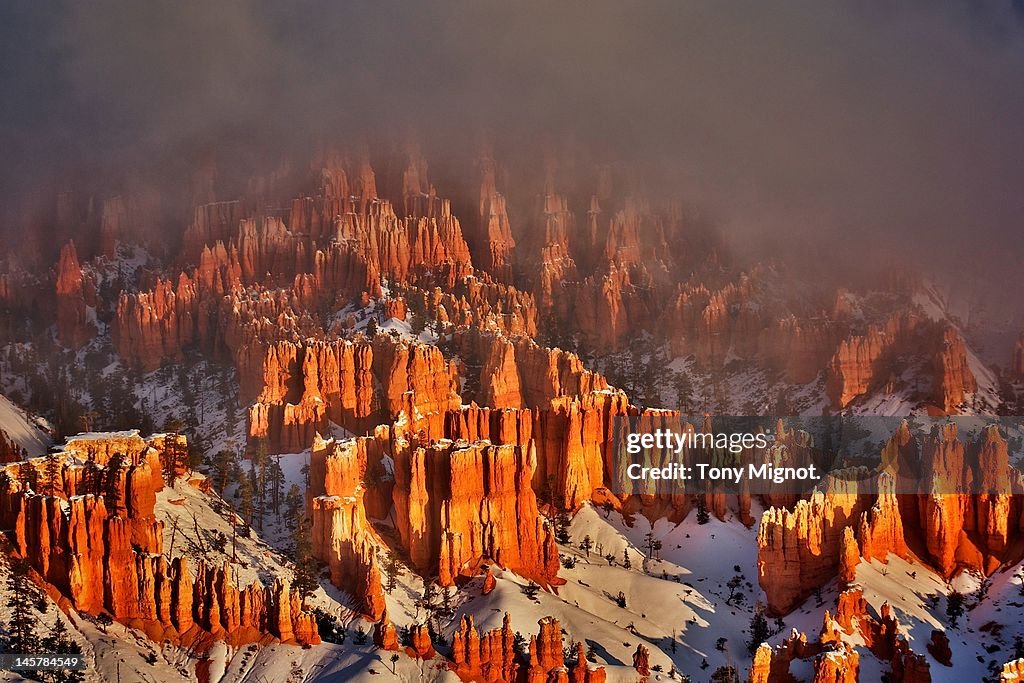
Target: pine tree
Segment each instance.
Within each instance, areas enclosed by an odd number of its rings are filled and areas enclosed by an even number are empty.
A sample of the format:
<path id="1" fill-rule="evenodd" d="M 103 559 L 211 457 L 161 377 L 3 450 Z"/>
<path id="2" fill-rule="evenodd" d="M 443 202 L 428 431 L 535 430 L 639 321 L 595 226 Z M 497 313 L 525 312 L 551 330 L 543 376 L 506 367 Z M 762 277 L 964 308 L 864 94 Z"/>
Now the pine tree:
<path id="1" fill-rule="evenodd" d="M 63 618 L 59 614 L 47 637 L 41 641 L 42 651 L 48 654 L 81 654 L 81 648 L 71 637 Z M 84 672 L 77 670 L 56 670 L 58 671 L 47 672 L 43 680 L 52 683 L 79 683 L 84 680 Z"/>
<path id="2" fill-rule="evenodd" d="M 101 489 L 101 470 L 95 460 L 94 454 L 90 453 L 83 468 L 82 481 L 82 489 L 84 493 L 98 494 Z"/>
<path id="3" fill-rule="evenodd" d="M 677 408 L 685 415 L 689 413 L 691 409 L 692 395 L 692 384 L 688 374 L 681 371 L 676 374 L 674 385 L 677 403 Z"/>
<path id="4" fill-rule="evenodd" d="M 627 570 L 631 569 L 632 564 L 629 557 L 628 548 L 624 548 L 622 566 Z"/>
<path id="5" fill-rule="evenodd" d="M 239 511 L 244 523 L 248 526 L 252 524 L 254 507 L 252 482 L 251 471 L 250 474 L 241 474 L 238 490 L 239 500 Z"/>
<path id="6" fill-rule="evenodd" d="M 762 643 L 766 642 L 771 635 L 771 631 L 769 623 L 762 610 L 756 609 L 751 621 L 750 629 L 751 633 L 751 639 L 747 644 L 749 653 L 753 654 Z"/>
<path id="7" fill-rule="evenodd" d="M 108 462 L 106 467 L 105 486 L 106 491 L 105 498 L 105 505 L 108 512 L 113 513 L 118 510 L 122 503 L 120 483 L 121 481 L 121 471 L 126 463 L 126 459 L 123 453 L 118 453 L 114 454 Z"/>
<path id="8" fill-rule="evenodd" d="M 731 665 L 725 665 L 727 666 L 722 666 L 715 670 L 710 680 L 710 683 L 739 683 L 740 679 L 735 667 Z"/>
<path id="9" fill-rule="evenodd" d="M 179 470 L 185 469 L 189 459 L 189 454 L 186 446 L 181 441 L 179 431 L 173 431 L 165 435 L 163 451 L 161 455 L 165 481 L 168 486 L 173 486 L 177 478 Z M 170 424 L 180 424 L 175 421 L 169 420 Z"/>
<path id="10" fill-rule="evenodd" d="M 285 498 L 285 520 L 286 528 L 293 533 L 299 522 L 299 517 L 302 513 L 304 504 L 304 498 L 302 493 L 297 484 L 292 484 Z"/>
<path id="11" fill-rule="evenodd" d="M 697 524 L 704 525 L 710 522 L 710 515 L 705 501 L 703 496 L 698 496 L 697 501 Z"/>
<path id="12" fill-rule="evenodd" d="M 319 586 L 319 566 L 316 559 L 313 555 L 312 542 L 312 530 L 311 523 L 305 514 L 300 514 L 293 537 L 293 553 L 295 564 L 293 587 L 303 601 L 313 594 Z"/>
<path id="13" fill-rule="evenodd" d="M 257 444 L 257 448 L 252 460 L 252 470 L 255 525 L 259 531 L 263 531 L 263 519 L 266 509 L 266 502 L 269 479 L 269 458 L 265 440 L 260 439 Z"/>
<path id="14" fill-rule="evenodd" d="M 280 509 L 283 496 L 284 475 L 280 463 L 280 455 L 275 453 L 270 465 L 270 483 L 271 505 L 274 515 L 280 515 Z"/>
<path id="15" fill-rule="evenodd" d="M 557 542 L 563 544 L 569 544 L 571 541 L 571 537 L 569 533 L 569 527 L 570 521 L 568 515 L 565 511 L 560 511 L 556 514 L 555 521 L 555 537 Z"/>
<path id="16" fill-rule="evenodd" d="M 645 535 L 644 543 L 647 550 L 646 556 L 649 558 L 653 557 L 653 552 L 655 540 L 653 533 L 653 529 Z"/>
<path id="17" fill-rule="evenodd" d="M 727 587 L 729 590 L 729 594 L 725 600 L 725 604 L 730 605 L 737 596 L 737 590 L 742 586 L 743 578 L 741 575 L 735 575 L 727 582 Z"/>
<path id="18" fill-rule="evenodd" d="M 386 584 L 384 590 L 390 595 L 397 586 L 397 580 L 400 574 L 400 567 L 394 551 L 389 549 L 387 553 L 387 557 L 385 565 Z"/>
<path id="19" fill-rule="evenodd" d="M 44 471 L 44 484 L 42 492 L 46 495 L 54 496 L 59 494 L 63 489 L 63 463 L 62 458 L 58 453 L 52 452 L 46 456 Z"/>
<path id="20" fill-rule="evenodd" d="M 593 541 L 589 535 L 586 535 L 580 543 L 580 549 L 584 550 L 588 559 L 593 546 Z"/>
<path id="21" fill-rule="evenodd" d="M 958 624 L 959 618 L 964 614 L 965 608 L 965 604 L 964 595 L 958 591 L 954 590 L 948 594 L 947 599 L 946 612 L 951 628 L 956 629 Z"/>
<path id="22" fill-rule="evenodd" d="M 33 610 L 33 603 L 36 596 L 36 591 L 29 578 L 29 567 L 27 561 L 21 560 L 11 564 L 6 584 L 8 595 L 7 606 L 10 610 L 7 625 L 8 636 L 7 645 L 8 652 L 22 654 L 36 654 L 38 642 L 36 636 L 37 619 Z"/>
<path id="23" fill-rule="evenodd" d="M 218 492 L 223 496 L 225 490 L 230 480 L 232 469 L 234 462 L 234 455 L 229 449 L 222 449 L 216 455 L 214 461 L 214 484 Z"/>

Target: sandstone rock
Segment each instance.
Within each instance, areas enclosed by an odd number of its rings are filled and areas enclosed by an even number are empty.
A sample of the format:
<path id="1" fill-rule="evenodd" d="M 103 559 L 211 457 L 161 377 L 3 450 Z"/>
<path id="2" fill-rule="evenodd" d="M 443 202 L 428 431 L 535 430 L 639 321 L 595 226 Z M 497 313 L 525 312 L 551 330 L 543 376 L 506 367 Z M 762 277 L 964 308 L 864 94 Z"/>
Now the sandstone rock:
<path id="1" fill-rule="evenodd" d="M 0 428 L 0 463 L 14 462 L 26 459 L 28 455 L 24 448 L 17 443 L 6 431 Z"/>
<path id="2" fill-rule="evenodd" d="M 486 595 L 492 592 L 496 587 L 496 580 L 494 576 L 492 568 L 488 565 L 484 578 L 482 589 L 482 594 Z"/>
<path id="3" fill-rule="evenodd" d="M 91 306 L 95 307 L 95 294 L 93 282 L 85 278 L 79 263 L 74 241 L 66 243 L 61 249 L 56 278 L 57 320 L 57 335 L 62 344 L 72 349 L 79 349 L 94 336 L 96 331 L 94 322 L 89 318 L 87 299 L 92 300 Z"/>
<path id="4" fill-rule="evenodd" d="M 158 279 L 152 292 L 121 294 L 112 330 L 114 345 L 121 357 L 144 372 L 158 369 L 163 361 L 181 361 L 182 350 L 196 341 L 199 312 L 199 302 L 196 286 L 186 274 L 182 273 L 178 279 L 176 288 L 169 280 Z"/>
<path id="5" fill-rule="evenodd" d="M 647 677 L 651 673 L 649 661 L 649 650 L 643 644 L 639 644 L 632 658 L 633 667 L 641 677 Z"/>
<path id="6" fill-rule="evenodd" d="M 374 644 L 377 648 L 388 651 L 397 651 L 399 648 L 399 644 L 397 631 L 391 623 L 386 608 L 382 613 L 380 619 L 375 625 L 373 637 Z"/>
<path id="7" fill-rule="evenodd" d="M 844 408 L 859 396 L 867 392 L 872 385 L 884 371 L 880 367 L 884 352 L 891 343 L 890 338 L 876 328 L 871 328 L 865 336 L 854 336 L 842 341 L 831 361 L 828 368 L 826 391 L 834 406 Z"/>
<path id="8" fill-rule="evenodd" d="M 182 252 L 185 259 L 194 262 L 199 258 L 203 249 L 218 242 L 227 245 L 243 216 L 243 210 L 240 201 L 223 201 L 195 206 L 192 222 L 183 235 Z"/>
<path id="9" fill-rule="evenodd" d="M 835 575 L 838 566 L 844 528 L 859 511 L 862 504 L 854 491 L 840 491 L 833 493 L 815 492 L 810 500 L 800 500 L 793 510 L 771 508 L 763 514 L 758 533 L 758 566 L 760 583 L 766 594 L 768 610 L 773 614 L 785 614 L 816 588 Z"/>
<path id="10" fill-rule="evenodd" d="M 314 617 L 302 611 L 297 596 L 280 580 L 272 588 L 254 584 L 239 590 L 232 579 L 230 565 L 213 569 L 200 564 L 193 578 L 183 557 L 169 561 L 160 554 L 162 533 L 159 523 L 152 518 L 152 484 L 140 491 L 143 481 L 159 478 L 159 468 L 153 473 L 148 455 L 157 451 L 149 447 L 116 481 L 126 482 L 124 505 L 117 496 L 117 512 L 109 512 L 103 498 L 92 494 L 74 495 L 67 500 L 68 514 L 63 513 L 60 498 L 19 491 L 17 480 L 9 479 L 0 494 L 0 522 L 14 529 L 14 551 L 27 559 L 43 581 L 62 594 L 77 611 L 94 615 L 104 611 L 120 622 L 143 631 L 150 637 L 204 650 L 215 640 L 224 639 L 235 645 L 261 641 L 268 635 L 285 642 L 319 643 Z M 69 473 L 73 486 L 93 486 Z M 89 440 L 95 445 L 101 438 L 79 439 L 77 445 Z M 104 466 L 94 465 L 105 479 Z M 77 465 L 64 471 L 76 472 Z"/>
<path id="11" fill-rule="evenodd" d="M 475 628 L 472 616 L 464 615 L 457 630 L 452 635 L 452 670 L 464 681 L 479 681 L 487 683 L 509 683 L 516 681 L 520 666 L 516 661 L 515 636 L 510 624 L 510 616 L 506 613 L 502 627 L 480 634 Z"/>
<path id="12" fill-rule="evenodd" d="M 430 660 L 436 655 L 432 642 L 429 630 L 425 625 L 418 624 L 410 627 L 409 638 L 410 644 L 406 652 L 411 656 L 420 659 Z"/>
<path id="13" fill-rule="evenodd" d="M 875 504 L 863 514 L 858 531 L 861 555 L 868 560 L 876 559 L 886 563 L 888 554 L 892 553 L 904 559 L 910 559 L 910 553 L 904 538 L 903 522 L 895 491 L 895 482 L 888 473 L 884 473 L 878 480 L 879 493 Z"/>
<path id="14" fill-rule="evenodd" d="M 859 679 L 859 655 L 849 647 L 825 653 L 816 660 L 814 666 L 814 683 L 857 683 Z"/>
<path id="15" fill-rule="evenodd" d="M 386 607 L 380 571 L 376 559 L 376 550 L 379 544 L 365 518 L 361 497 L 318 496 L 312 500 L 312 527 L 314 556 L 328 564 L 331 583 L 359 599 L 363 613 L 373 619 L 380 619 Z"/>
<path id="16" fill-rule="evenodd" d="M 933 359 L 935 382 L 935 402 L 947 413 L 954 412 L 964 400 L 966 394 L 976 392 L 977 382 L 968 364 L 965 346 L 958 333 L 953 328 L 947 328 L 943 333 L 941 347 Z"/>
<path id="17" fill-rule="evenodd" d="M 262 366 L 262 391 L 249 413 L 249 437 L 264 440 L 269 452 L 293 452 L 308 447 L 317 431 L 325 431 L 328 419 L 357 433 L 367 430 L 382 419 L 394 419 L 401 412 L 438 413 L 459 405 L 455 366 L 447 362 L 436 347 L 392 338 L 388 335 L 379 335 L 372 340 L 322 342 L 309 339 L 302 343 L 280 342 L 267 347 Z"/>
<path id="18" fill-rule="evenodd" d="M 441 585 L 451 585 L 458 575 L 473 575 L 484 561 L 491 561 L 545 585 L 555 581 L 559 563 L 552 531 L 539 515 L 536 499 L 530 484 L 536 464 L 535 448 L 510 445 L 442 442 L 426 447 L 401 447 L 394 454 L 395 480 L 394 499 L 397 529 L 415 567 L 429 572 L 437 567 Z M 509 519 L 520 520 L 516 525 L 506 524 Z"/>
<path id="19" fill-rule="evenodd" d="M 593 669 L 589 668 L 585 654 L 584 646 L 582 641 L 577 641 L 576 654 L 575 662 L 570 671 L 568 680 L 572 683 L 603 683 L 606 679 L 606 673 L 604 667 L 598 667 Z"/>
<path id="20" fill-rule="evenodd" d="M 1018 681 L 1024 679 L 1024 659 L 1017 659 L 1003 665 L 1000 681 L 1005 683 Z"/>
<path id="21" fill-rule="evenodd" d="M 856 580 L 856 567 L 860 560 L 860 550 L 854 537 L 854 533 L 852 527 L 845 527 L 843 533 L 838 575 L 841 586 L 846 586 L 852 583 Z"/>
<path id="22" fill-rule="evenodd" d="M 933 629 L 930 641 L 927 645 L 927 650 L 938 663 L 947 667 L 952 666 L 952 653 L 947 635 L 942 631 Z"/>

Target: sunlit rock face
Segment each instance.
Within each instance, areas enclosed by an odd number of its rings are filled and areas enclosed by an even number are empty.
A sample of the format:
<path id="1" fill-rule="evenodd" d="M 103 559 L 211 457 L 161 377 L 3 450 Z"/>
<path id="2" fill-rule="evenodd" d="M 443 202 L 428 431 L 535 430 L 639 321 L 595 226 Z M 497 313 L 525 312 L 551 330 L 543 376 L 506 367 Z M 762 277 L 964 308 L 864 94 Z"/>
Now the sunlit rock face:
<path id="1" fill-rule="evenodd" d="M 155 493 L 163 488 L 161 460 L 166 443 L 164 436 L 145 441 L 135 433 L 92 434 L 68 441 L 66 450 L 58 455 L 60 483 L 43 480 L 52 474 L 47 458 L 37 459 L 35 481 L 25 482 L 20 462 L 7 466 L 8 476 L 0 493 L 0 522 L 13 530 L 13 553 L 26 559 L 40 581 L 76 611 L 93 615 L 105 612 L 116 620 L 146 633 L 150 638 L 205 650 L 218 639 L 237 645 L 261 641 L 267 636 L 289 643 L 317 643 L 319 639 L 313 616 L 303 611 L 299 598 L 282 579 L 267 587 L 256 583 L 239 588 L 229 563 L 216 567 L 190 563 L 184 556 L 165 557 L 161 522 L 154 517 Z M 32 486 L 45 487 L 46 495 L 34 492 Z"/>

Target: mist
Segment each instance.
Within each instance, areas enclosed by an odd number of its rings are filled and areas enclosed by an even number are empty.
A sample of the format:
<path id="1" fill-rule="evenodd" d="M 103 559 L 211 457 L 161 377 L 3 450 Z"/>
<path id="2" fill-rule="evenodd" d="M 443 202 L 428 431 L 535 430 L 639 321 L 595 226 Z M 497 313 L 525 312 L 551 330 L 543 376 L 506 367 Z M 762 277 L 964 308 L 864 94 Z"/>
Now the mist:
<path id="1" fill-rule="evenodd" d="M 414 129 L 426 149 L 472 154 L 483 134 L 508 153 L 528 153 L 541 141 L 572 139 L 601 157 L 658 169 L 663 190 L 706 208 L 740 247 L 799 252 L 809 243 L 824 245 L 847 267 L 885 259 L 918 263 L 955 282 L 977 280 L 994 295 L 1019 284 L 1024 183 L 1024 4 L 948 2 L 886 3 L 558 3 L 343 3 L 323 1 L 172 2 L 168 1 L 18 2 L 4 3 L 0 42 L 5 105 L 0 116 L 0 140 L 6 161 L 0 175 L 5 233 L 20 229 L 26 206 L 76 173 L 110 184 L 149 164 L 186 164 L 205 147 L 229 144 L 274 153 L 328 138 L 342 143 Z"/>

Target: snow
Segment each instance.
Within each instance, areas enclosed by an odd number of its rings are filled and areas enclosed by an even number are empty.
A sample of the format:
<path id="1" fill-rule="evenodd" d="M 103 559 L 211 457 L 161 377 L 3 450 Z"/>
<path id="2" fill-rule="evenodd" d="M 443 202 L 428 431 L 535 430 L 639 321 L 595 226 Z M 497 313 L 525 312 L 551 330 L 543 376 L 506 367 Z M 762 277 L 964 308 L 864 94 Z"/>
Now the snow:
<path id="1" fill-rule="evenodd" d="M 520 587 L 527 582 L 507 572 L 495 571 L 497 588 L 487 596 L 478 596 L 472 588 L 464 592 L 473 597 L 461 608 L 472 614 L 480 629 L 499 628 L 505 611 L 509 610 L 513 628 L 525 634 L 537 632 L 537 620 L 546 615 L 556 616 L 570 637 L 582 638 L 596 651 L 598 663 L 608 666 L 609 680 L 635 680 L 636 672 L 630 667 L 637 644 L 645 644 L 651 652 L 651 664 L 697 674 L 705 657 L 713 670 L 731 661 L 747 660 L 745 629 L 749 626 L 755 603 L 761 595 L 756 585 L 756 531 L 733 521 L 698 525 L 692 515 L 679 526 L 662 519 L 655 522 L 653 533 L 663 543 L 662 560 L 649 560 L 644 572 L 644 537 L 651 529 L 649 521 L 640 516 L 628 521 L 615 511 L 607 518 L 589 503 L 576 514 L 569 529 L 574 546 L 561 548 L 562 554 L 576 557 L 576 567 L 559 571 L 566 583 L 550 592 L 540 592 L 535 602 L 524 597 Z M 739 565 L 745 599 L 735 606 L 725 606 L 726 582 L 734 575 L 733 567 Z M 588 534 L 596 547 L 588 557 L 577 545 Z M 719 637 L 727 638 L 729 653 L 714 648 Z M 616 564 L 612 567 L 596 550 L 616 555 Z M 620 608 L 614 600 L 620 590 L 626 596 L 626 608 Z M 629 552 L 631 569 L 621 567 L 623 552 Z M 678 641 L 675 654 L 668 643 L 674 631 Z"/>
<path id="2" fill-rule="evenodd" d="M 1024 597 L 1021 587 L 1022 565 L 998 571 L 992 576 L 986 599 L 978 605 L 976 594 L 982 581 L 976 575 L 961 573 L 950 585 L 925 565 L 890 555 L 885 563 L 875 560 L 862 562 L 857 566 L 856 585 L 863 589 L 864 596 L 876 616 L 884 603 L 888 603 L 899 623 L 899 632 L 905 636 L 916 653 L 925 655 L 931 667 L 932 679 L 936 683 L 960 683 L 967 680 L 982 680 L 991 674 L 990 667 L 1013 659 L 1013 644 L 1015 636 L 1024 635 Z M 813 596 L 786 618 L 787 624 L 813 637 L 820 631 L 823 609 L 834 609 L 838 593 L 836 582 L 832 581 L 822 589 L 822 601 Z M 859 649 L 861 665 L 861 680 L 880 680 L 881 673 L 889 670 L 889 662 L 881 662 L 866 649 L 861 634 L 842 634 L 843 640 Z M 947 633 L 953 655 L 951 668 L 935 661 L 926 648 L 934 629 Z M 946 612 L 946 596 L 954 588 L 965 594 L 967 610 L 957 629 L 951 629 Z M 777 646 L 785 636 L 781 633 L 769 641 Z M 981 628 L 992 623 L 1001 624 L 1001 629 Z M 990 654 L 985 648 L 999 648 Z"/>
<path id="3" fill-rule="evenodd" d="M 28 455 L 32 457 L 46 453 L 52 441 L 49 435 L 37 427 L 25 412 L 16 406 L 4 396 L 0 395 L 0 429 L 7 433 L 8 437 L 27 451 Z"/>

